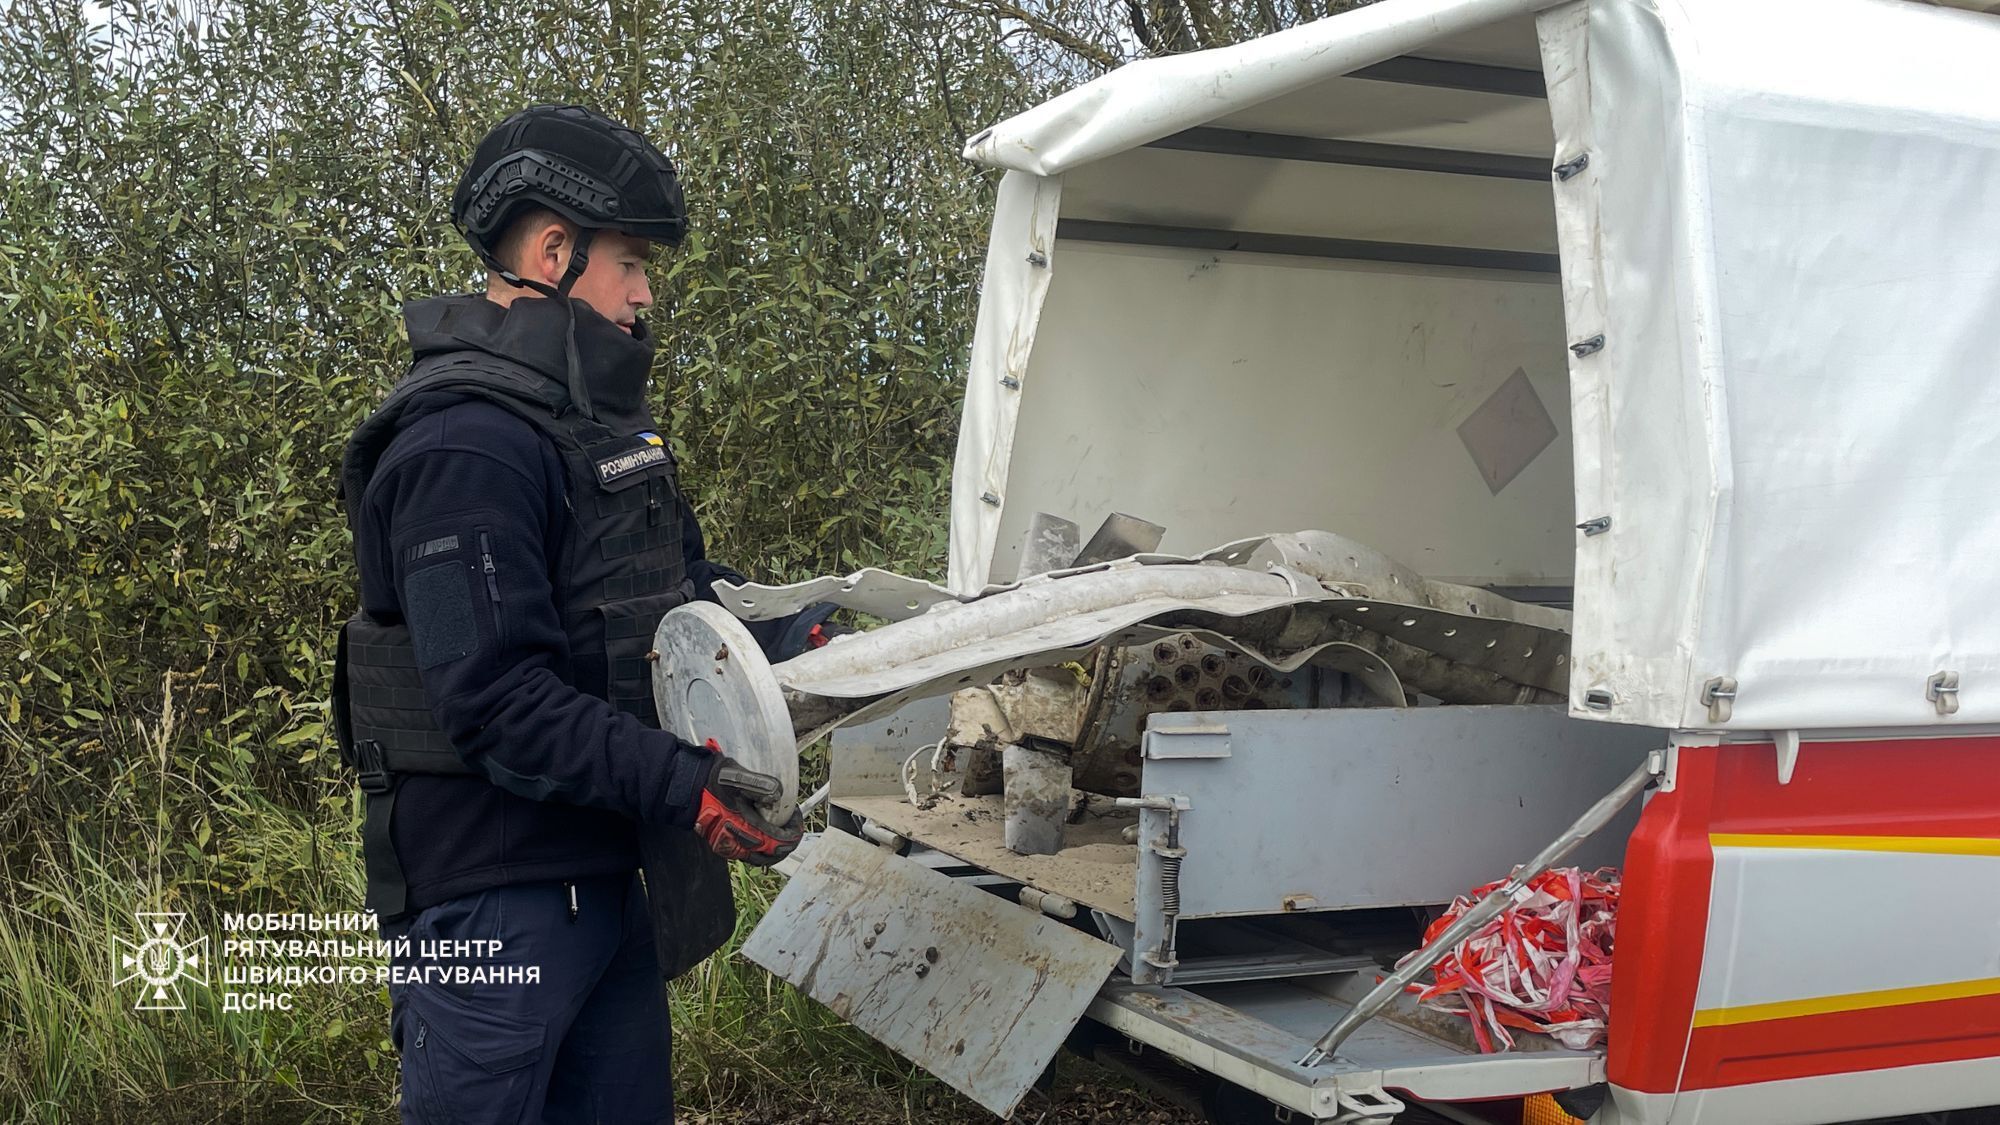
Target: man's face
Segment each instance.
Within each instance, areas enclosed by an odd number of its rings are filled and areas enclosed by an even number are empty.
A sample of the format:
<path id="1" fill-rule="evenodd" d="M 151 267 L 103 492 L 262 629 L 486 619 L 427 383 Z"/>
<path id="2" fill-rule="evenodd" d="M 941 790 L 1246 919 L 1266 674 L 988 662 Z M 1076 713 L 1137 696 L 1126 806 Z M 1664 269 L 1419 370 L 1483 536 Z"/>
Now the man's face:
<path id="1" fill-rule="evenodd" d="M 629 334 L 638 315 L 654 304 L 647 273 L 652 244 L 648 241 L 615 231 L 599 231 L 590 243 L 587 267 L 571 288 L 571 296 L 583 300 L 599 313 Z M 561 266 L 567 268 L 567 254 Z"/>
<path id="2" fill-rule="evenodd" d="M 587 302 L 593 309 L 629 334 L 638 315 L 653 304 L 647 273 L 652 243 L 617 231 L 597 231 L 589 246 L 587 267 L 571 286 L 570 296 Z M 551 286 L 558 285 L 567 270 L 575 241 L 575 228 L 550 212 L 523 218 L 500 252 L 520 277 Z M 489 273 L 488 298 L 504 305 L 527 292 L 505 284 Z"/>

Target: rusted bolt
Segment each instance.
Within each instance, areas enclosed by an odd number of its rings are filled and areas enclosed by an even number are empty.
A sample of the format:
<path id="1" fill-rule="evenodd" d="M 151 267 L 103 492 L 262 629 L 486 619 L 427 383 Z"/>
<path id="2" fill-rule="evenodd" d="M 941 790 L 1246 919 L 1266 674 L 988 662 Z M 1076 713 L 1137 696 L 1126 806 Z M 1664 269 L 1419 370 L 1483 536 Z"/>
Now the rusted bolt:
<path id="1" fill-rule="evenodd" d="M 875 938 L 872 936 L 867 936 L 862 942 L 864 949 L 872 949 L 875 943 Z"/>
<path id="2" fill-rule="evenodd" d="M 723 661 L 728 658 L 729 653 L 726 645 L 719 647 L 714 657 L 716 661 Z"/>
<path id="3" fill-rule="evenodd" d="M 919 963 L 915 967 L 915 975 L 920 978 L 927 976 L 930 968 L 928 964 Z"/>
<path id="4" fill-rule="evenodd" d="M 936 947 L 927 947 L 924 952 L 924 957 L 927 962 L 933 964 L 938 962 L 940 954 Z"/>
<path id="5" fill-rule="evenodd" d="M 873 926 L 873 933 L 880 934 L 884 932 L 886 928 L 886 923 L 882 921 L 878 921 Z"/>
<path id="6" fill-rule="evenodd" d="M 645 660 L 650 663 L 657 662 L 660 658 L 660 653 L 656 650 L 650 650 L 645 655 Z"/>

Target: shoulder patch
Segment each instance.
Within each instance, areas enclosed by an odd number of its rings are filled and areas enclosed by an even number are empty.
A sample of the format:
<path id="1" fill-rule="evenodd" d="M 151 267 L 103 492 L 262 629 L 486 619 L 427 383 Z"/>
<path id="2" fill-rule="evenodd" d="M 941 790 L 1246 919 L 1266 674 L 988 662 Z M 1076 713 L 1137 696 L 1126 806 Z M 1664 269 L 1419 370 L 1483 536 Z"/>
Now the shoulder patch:
<path id="1" fill-rule="evenodd" d="M 636 448 L 623 451 L 595 462 L 596 471 L 602 484 L 608 484 L 615 480 L 668 461 L 668 451 L 661 445 L 645 444 Z"/>

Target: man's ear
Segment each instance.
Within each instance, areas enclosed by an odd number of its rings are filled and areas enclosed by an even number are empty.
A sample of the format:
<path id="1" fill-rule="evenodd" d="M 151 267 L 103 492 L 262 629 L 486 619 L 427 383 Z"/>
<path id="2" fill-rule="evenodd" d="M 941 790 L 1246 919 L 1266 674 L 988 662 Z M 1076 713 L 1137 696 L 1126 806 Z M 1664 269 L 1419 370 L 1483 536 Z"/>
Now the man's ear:
<path id="1" fill-rule="evenodd" d="M 565 225 L 558 221 L 551 221 L 544 226 L 528 244 L 534 249 L 530 265 L 532 278 L 550 285 L 558 284 L 566 269 L 573 246 L 573 241 Z"/>

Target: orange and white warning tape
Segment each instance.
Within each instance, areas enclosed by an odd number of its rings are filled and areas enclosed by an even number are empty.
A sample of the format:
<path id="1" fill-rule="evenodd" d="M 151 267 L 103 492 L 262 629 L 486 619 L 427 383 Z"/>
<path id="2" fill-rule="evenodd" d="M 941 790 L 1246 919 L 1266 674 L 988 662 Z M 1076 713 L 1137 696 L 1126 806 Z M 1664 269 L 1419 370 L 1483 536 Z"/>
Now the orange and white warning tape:
<path id="1" fill-rule="evenodd" d="M 1588 873 L 1572 867 L 1551 869 L 1530 880 L 1507 909 L 1453 947 L 1434 967 L 1434 984 L 1408 986 L 1426 1008 L 1467 1016 L 1479 1049 L 1490 1054 L 1515 1046 L 1509 1028 L 1548 1034 L 1567 1047 L 1582 1050 L 1603 1041 L 1609 1008 L 1613 940 L 1619 892 L 1619 872 L 1611 867 Z M 1490 892 L 1506 883 L 1502 879 L 1459 897 L 1426 930 L 1424 948 Z"/>

